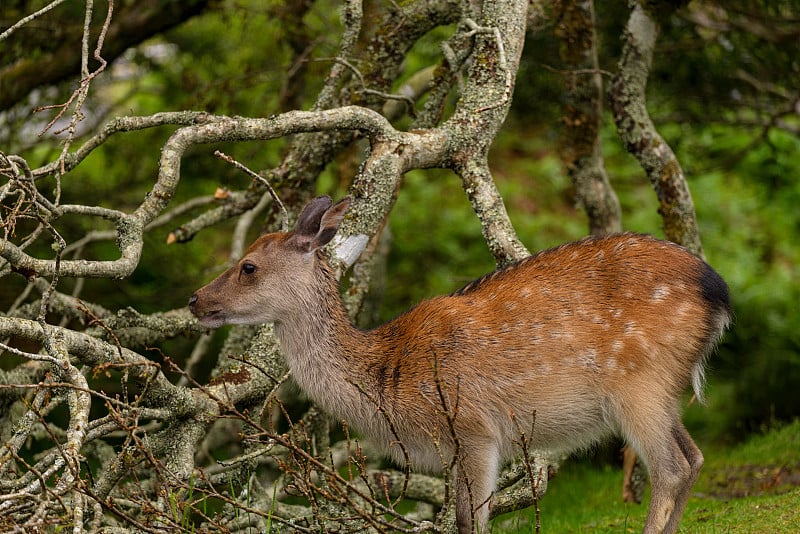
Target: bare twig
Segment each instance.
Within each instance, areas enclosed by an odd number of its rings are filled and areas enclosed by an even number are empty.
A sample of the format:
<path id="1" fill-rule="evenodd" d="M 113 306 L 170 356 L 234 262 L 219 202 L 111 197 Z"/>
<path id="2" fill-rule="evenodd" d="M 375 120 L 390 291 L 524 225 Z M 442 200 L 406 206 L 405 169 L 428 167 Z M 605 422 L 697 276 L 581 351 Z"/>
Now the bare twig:
<path id="1" fill-rule="evenodd" d="M 215 150 L 214 155 L 228 162 L 238 169 L 241 170 L 266 187 L 273 199 L 278 205 L 283 215 L 282 222 L 282 231 L 287 231 L 288 229 L 289 219 L 287 210 L 276 192 L 273 188 L 269 181 L 257 173 L 251 170 L 243 164 L 218 150 Z"/>
<path id="2" fill-rule="evenodd" d="M 0 34 L 0 41 L 7 39 L 10 35 L 20 28 L 39 17 L 50 11 L 67 0 L 54 0 L 54 1 L 35 12 L 21 19 L 9 27 Z"/>

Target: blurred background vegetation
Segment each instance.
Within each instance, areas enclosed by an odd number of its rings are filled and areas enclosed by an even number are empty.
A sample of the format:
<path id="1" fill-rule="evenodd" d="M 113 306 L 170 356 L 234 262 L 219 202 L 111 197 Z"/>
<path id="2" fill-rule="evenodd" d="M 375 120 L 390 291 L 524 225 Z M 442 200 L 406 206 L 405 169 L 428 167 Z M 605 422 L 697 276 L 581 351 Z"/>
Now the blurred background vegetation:
<path id="1" fill-rule="evenodd" d="M 711 438 L 732 440 L 800 415 L 800 102 L 800 6 L 795 1 L 735 1 L 725 3 L 691 2 L 668 20 L 659 39 L 648 95 L 650 114 L 683 166 L 693 194 L 707 259 L 730 284 L 736 319 L 718 354 L 711 361 L 712 404 L 707 421 L 714 420 Z M 294 107 L 307 108 L 313 101 L 336 50 L 341 29 L 339 4 L 328 0 L 298 3 L 254 0 L 221 0 L 212 2 L 182 2 L 196 8 L 170 27 L 152 31 L 145 41 L 125 50 L 94 83 L 83 126 L 87 136 L 112 117 L 189 109 L 229 115 L 266 116 Z M 490 155 L 493 172 L 521 240 L 533 251 L 586 235 L 587 226 L 558 153 L 564 96 L 553 25 L 530 32 L 515 90 L 513 109 Z M 385 320 L 425 297 L 455 290 L 494 267 L 478 224 L 454 174 L 433 170 L 407 174 L 390 221 L 391 249 L 378 317 Z M 166 245 L 167 228 L 148 239 L 140 266 L 129 280 L 87 280 L 82 296 L 116 310 L 131 305 L 143 313 L 181 307 L 195 289 L 221 270 L 227 258 L 231 223 L 183 245 Z M 156 176 L 160 148 L 173 128 L 160 128 L 114 136 L 65 178 L 64 201 L 120 207 L 135 204 Z M 32 112 L 36 106 L 65 101 L 77 82 L 68 79 L 35 88 L 0 112 L 0 148 L 24 156 L 33 167 L 53 160 L 61 148 L 58 134 L 36 135 L 56 112 Z M 609 115 L 603 134 L 603 153 L 608 174 L 623 206 L 623 228 L 662 236 L 655 195 L 638 163 L 621 146 Z M 213 148 L 194 151 L 183 160 L 183 180 L 176 203 L 199 195 L 212 195 L 216 188 L 246 189 L 249 178 L 213 156 Z M 71 24 L 68 4 L 0 44 L 1 66 L 51 53 L 54 32 Z M 620 33 L 630 12 L 624 1 L 597 3 L 601 70 L 614 72 L 621 48 Z M 215 146 L 255 169 L 274 167 L 280 160 L 283 142 Z M 407 76 L 440 60 L 439 41 L 453 29 L 440 28 L 420 41 L 406 63 Z M 319 181 L 319 192 L 342 196 L 355 169 L 351 153 L 331 164 Z M 2 28 L 40 3 L 9 1 L 0 10 Z M 314 36 L 305 63 L 294 64 L 299 32 Z M 21 279 L 0 288 L 0 305 L 5 310 L 25 282 Z M 114 254 L 113 247 L 95 243 L 85 254 L 100 258 Z M 305 10 L 300 28 L 285 13 L 294 8 Z M 87 230 L 77 221 L 63 232 L 77 237 Z M 184 348 L 178 339 L 168 350 L 177 359 Z M 15 83 L 6 69 L 4 85 Z M 303 69 L 302 84 L 294 78 Z"/>

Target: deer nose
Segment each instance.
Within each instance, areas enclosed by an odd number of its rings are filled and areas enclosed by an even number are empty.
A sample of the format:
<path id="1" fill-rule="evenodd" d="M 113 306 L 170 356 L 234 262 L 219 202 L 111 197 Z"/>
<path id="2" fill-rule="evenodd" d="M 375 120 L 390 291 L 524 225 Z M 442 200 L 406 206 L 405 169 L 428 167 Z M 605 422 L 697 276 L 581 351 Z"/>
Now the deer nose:
<path id="1" fill-rule="evenodd" d="M 188 305 L 190 311 L 194 313 L 194 311 L 195 305 L 198 299 L 197 294 L 195 293 L 189 298 Z"/>

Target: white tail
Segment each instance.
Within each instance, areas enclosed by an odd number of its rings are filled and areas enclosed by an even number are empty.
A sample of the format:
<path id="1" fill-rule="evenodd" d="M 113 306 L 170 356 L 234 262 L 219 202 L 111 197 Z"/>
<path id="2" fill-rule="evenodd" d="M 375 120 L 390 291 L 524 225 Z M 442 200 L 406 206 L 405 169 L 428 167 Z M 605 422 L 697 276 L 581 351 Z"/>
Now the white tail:
<path id="1" fill-rule="evenodd" d="M 456 470 L 457 516 L 460 533 L 485 528 L 496 477 L 502 464 L 518 454 L 519 429 L 530 432 L 531 448 L 567 451 L 585 447 L 609 434 L 620 433 L 644 460 L 651 476 L 652 496 L 644 532 L 675 532 L 704 458 L 680 421 L 679 395 L 691 385 L 700 398 L 705 360 L 730 320 L 728 286 L 710 266 L 681 247 L 643 235 L 627 234 L 587 239 L 548 250 L 478 279 L 452 295 L 432 298 L 376 329 L 363 332 L 350 324 L 331 268 L 319 250 L 336 234 L 350 200 L 334 203 L 322 196 L 306 205 L 293 232 L 265 234 L 252 244 L 238 264 L 195 293 L 188 302 L 191 310 L 206 327 L 272 322 L 295 381 L 319 405 L 385 447 L 398 462 L 404 459 L 395 439 L 402 441 L 413 469 L 435 471 L 442 467 L 441 448 L 445 454 L 459 454 Z M 439 384 L 454 412 L 455 441 L 436 394 Z"/>

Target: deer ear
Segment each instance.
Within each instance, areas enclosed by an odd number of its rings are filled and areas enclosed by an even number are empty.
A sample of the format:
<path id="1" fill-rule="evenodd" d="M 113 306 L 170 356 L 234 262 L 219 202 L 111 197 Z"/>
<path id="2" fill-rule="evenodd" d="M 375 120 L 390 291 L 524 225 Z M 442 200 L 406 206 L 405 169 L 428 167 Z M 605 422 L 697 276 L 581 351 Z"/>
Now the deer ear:
<path id="1" fill-rule="evenodd" d="M 312 248 L 316 249 L 325 245 L 334 237 L 339 228 L 351 201 L 350 197 L 345 197 L 324 212 L 321 219 L 319 230 L 312 243 Z"/>
<path id="2" fill-rule="evenodd" d="M 332 206 L 332 201 L 330 197 L 326 196 L 321 196 L 315 198 L 305 205 L 299 216 L 295 227 L 294 234 L 300 236 L 310 239 L 316 235 L 320 228 L 320 224 L 323 214 Z"/>
<path id="3" fill-rule="evenodd" d="M 329 197 L 318 197 L 305 206 L 300 215 L 294 232 L 289 241 L 305 251 L 310 252 L 327 244 L 335 235 L 350 204 L 350 198 L 346 197 L 335 204 L 331 205 L 332 201 Z"/>

